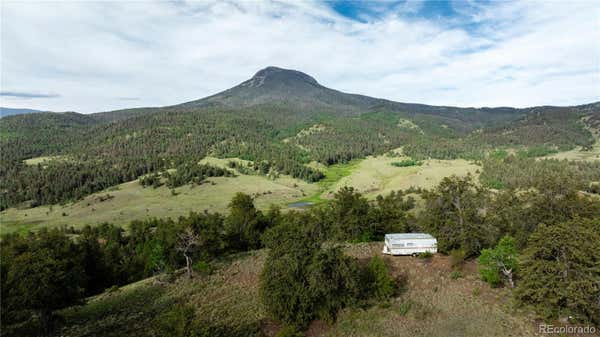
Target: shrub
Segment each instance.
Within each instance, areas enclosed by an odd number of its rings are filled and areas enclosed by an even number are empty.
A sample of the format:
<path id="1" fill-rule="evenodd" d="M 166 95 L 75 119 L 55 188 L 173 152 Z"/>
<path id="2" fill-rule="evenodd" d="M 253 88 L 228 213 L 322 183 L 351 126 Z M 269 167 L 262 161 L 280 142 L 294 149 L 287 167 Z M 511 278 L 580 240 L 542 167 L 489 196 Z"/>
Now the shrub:
<path id="1" fill-rule="evenodd" d="M 466 255 L 465 251 L 462 249 L 453 249 L 450 253 L 450 255 L 451 267 L 455 269 L 461 269 L 465 263 Z"/>
<path id="2" fill-rule="evenodd" d="M 503 277 L 506 279 L 510 287 L 514 287 L 513 276 L 518 266 L 516 244 L 514 238 L 506 236 L 501 239 L 496 247 L 492 249 L 485 249 L 481 251 L 481 255 L 478 259 L 479 267 L 479 272 L 483 280 L 494 286 L 499 286 L 502 282 Z"/>
<path id="3" fill-rule="evenodd" d="M 427 251 L 427 252 L 420 253 L 418 254 L 418 258 L 425 259 L 429 259 L 433 257 L 433 254 L 431 252 Z"/>
<path id="4" fill-rule="evenodd" d="M 391 164 L 392 166 L 401 167 L 420 166 L 423 164 L 421 163 L 423 162 L 412 159 L 408 159 L 397 162 L 392 162 Z"/>
<path id="5" fill-rule="evenodd" d="M 195 331 L 197 328 L 194 323 L 195 313 L 195 309 L 188 305 L 174 305 L 172 309 L 161 314 L 154 321 L 154 329 L 157 335 L 167 337 L 185 337 L 195 335 Z"/>
<path id="6" fill-rule="evenodd" d="M 378 300 L 384 300 L 390 297 L 395 292 L 395 283 L 393 278 L 389 274 L 388 268 L 382 258 L 374 256 L 363 270 L 362 282 L 364 289 L 364 294 L 371 298 L 374 298 Z"/>
<path id="7" fill-rule="evenodd" d="M 451 271 L 450 278 L 453 280 L 455 280 L 463 277 L 462 273 L 460 271 L 456 271 L 456 270 L 452 272 Z"/>
<path id="8" fill-rule="evenodd" d="M 197 273 L 201 275 L 208 275 L 212 274 L 213 270 L 213 269 L 212 265 L 207 262 L 203 261 L 197 261 L 193 266 L 193 270 Z"/>
<path id="9" fill-rule="evenodd" d="M 412 305 L 412 301 L 408 300 L 401 303 L 398 308 L 397 311 L 401 316 L 405 316 L 410 310 Z"/>
<path id="10" fill-rule="evenodd" d="M 288 325 L 285 325 L 276 335 L 276 337 L 302 337 L 305 335 L 304 334 L 298 331 L 296 327 Z"/>

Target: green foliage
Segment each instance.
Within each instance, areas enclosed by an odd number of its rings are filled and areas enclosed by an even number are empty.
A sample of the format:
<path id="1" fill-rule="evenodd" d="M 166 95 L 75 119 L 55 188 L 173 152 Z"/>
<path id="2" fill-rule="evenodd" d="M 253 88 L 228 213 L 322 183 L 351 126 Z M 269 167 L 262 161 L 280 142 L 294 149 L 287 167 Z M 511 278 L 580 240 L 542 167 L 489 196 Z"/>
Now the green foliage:
<path id="1" fill-rule="evenodd" d="M 508 279 L 509 284 L 513 287 L 513 278 L 517 271 L 518 264 L 516 244 L 514 239 L 510 236 L 506 236 L 501 239 L 496 247 L 492 249 L 483 249 L 478 259 L 479 268 L 479 272 L 483 280 L 489 283 L 493 286 L 497 286 L 501 284 L 504 277 Z"/>
<path id="2" fill-rule="evenodd" d="M 80 250 L 71 240 L 58 230 L 42 231 L 37 234 L 24 237 L 4 237 L 1 250 L 1 284 L 3 324 L 24 318 L 23 313 L 32 312 L 37 314 L 41 324 L 42 334 L 50 332 L 53 322 L 53 311 L 75 304 L 79 303 L 83 296 L 86 279 L 82 266 Z"/>
<path id="3" fill-rule="evenodd" d="M 202 184 L 206 177 L 233 176 L 232 172 L 226 169 L 209 165 L 201 165 L 193 162 L 191 163 L 185 163 L 176 167 L 175 171 L 171 173 L 164 172 L 167 179 L 167 186 L 170 188 L 176 188 L 189 183 L 198 184 Z"/>
<path id="4" fill-rule="evenodd" d="M 172 309 L 163 313 L 154 320 L 154 330 L 157 335 L 168 337 L 182 337 L 203 336 L 197 333 L 198 328 L 194 322 L 195 316 L 195 309 L 192 307 L 187 305 L 175 304 Z"/>
<path id="5" fill-rule="evenodd" d="M 489 246 L 495 239 L 495 229 L 487 224 L 481 210 L 486 207 L 489 196 L 488 191 L 475 184 L 471 175 L 463 178 L 454 176 L 444 178 L 440 184 L 432 191 L 428 191 L 422 194 L 425 200 L 425 209 L 421 218 L 422 225 L 438 239 L 438 249 L 442 252 L 449 252 L 454 249 L 463 249 L 466 257 L 478 254 L 481 249 Z"/>
<path id="6" fill-rule="evenodd" d="M 428 252 L 423 252 L 418 254 L 417 257 L 421 259 L 430 259 L 434 256 L 433 255 L 431 252 L 427 251 Z"/>
<path id="7" fill-rule="evenodd" d="M 296 327 L 289 325 L 287 325 L 277 332 L 276 337 L 303 337 L 304 335 L 303 333 L 299 331 Z"/>
<path id="8" fill-rule="evenodd" d="M 366 232 L 368 237 L 374 232 L 369 221 L 368 215 L 369 211 L 369 205 L 367 200 L 361 194 L 357 192 L 351 187 L 344 187 L 334 194 L 334 198 L 330 203 L 330 213 L 334 224 L 333 235 L 336 239 L 343 240 L 359 240 L 364 237 Z"/>
<path id="9" fill-rule="evenodd" d="M 361 283 L 364 287 L 363 294 L 366 298 L 379 300 L 380 301 L 384 301 L 393 295 L 396 289 L 395 283 L 394 279 L 390 276 L 389 271 L 383 259 L 377 256 L 371 258 L 371 259 L 362 272 Z"/>
<path id="10" fill-rule="evenodd" d="M 242 250 L 255 249 L 261 246 L 260 237 L 268 225 L 262 213 L 255 208 L 253 200 L 251 196 L 241 193 L 237 193 L 232 199 L 229 205 L 229 215 L 225 222 L 225 229 L 228 239 L 228 243 L 233 249 Z"/>
<path id="11" fill-rule="evenodd" d="M 260 288 L 261 298 L 269 314 L 276 319 L 286 324 L 299 328 L 304 328 L 314 319 L 334 320 L 338 311 L 344 307 L 356 304 L 362 300 L 367 300 L 372 296 L 383 299 L 390 296 L 394 289 L 383 261 L 372 261 L 366 269 L 361 270 L 355 258 L 345 256 L 339 247 L 324 247 L 321 242 L 321 229 L 316 220 L 316 216 L 292 212 L 284 216 L 281 224 L 268 230 L 265 235 L 264 242 L 270 250 L 261 277 Z M 302 226 L 296 224 L 301 222 Z"/>
<path id="12" fill-rule="evenodd" d="M 590 147 L 594 138 L 579 120 L 589 114 L 589 107 L 542 107 L 523 109 L 497 108 L 491 109 L 455 108 L 396 103 L 363 97 L 359 98 L 329 91 L 316 93 L 317 88 L 302 88 L 313 93 L 287 93 L 295 102 L 298 95 L 307 100 L 299 104 L 289 104 L 290 100 L 278 101 L 271 95 L 262 96 L 258 106 L 251 96 L 228 93 L 226 99 L 236 104 L 185 104 L 168 107 L 122 110 L 89 115 L 45 113 L 4 117 L 0 122 L 0 191 L 0 210 L 32 200 L 34 205 L 71 201 L 124 182 L 173 168 L 184 173 L 170 181 L 173 186 L 192 181 L 201 182 L 204 174 L 198 171 L 196 162 L 210 154 L 225 158 L 236 157 L 253 161 L 253 170 L 262 174 L 286 174 L 311 182 L 323 179 L 323 173 L 306 165 L 313 160 L 329 165 L 348 162 L 368 155 L 381 154 L 402 146 L 405 153 L 415 160 L 431 158 L 450 159 L 459 158 L 482 159 L 490 149 L 510 147 L 527 148 L 526 157 L 536 156 L 577 146 Z M 25 165 L 22 161 L 33 157 L 67 155 L 68 161 L 52 161 L 43 165 Z M 328 104 L 315 103 L 315 97 L 331 97 Z M 402 119 L 417 127 L 398 127 Z M 319 130 L 307 132 L 316 123 Z M 280 86 L 267 90 L 281 90 Z M 591 115 L 588 122 L 595 122 Z"/>
<path id="13" fill-rule="evenodd" d="M 453 280 L 455 280 L 463 277 L 462 273 L 460 271 L 456 270 L 455 270 L 450 273 L 450 278 Z"/>
<path id="14" fill-rule="evenodd" d="M 382 239 L 385 233 L 406 232 L 410 232 L 416 229 L 414 225 L 414 217 L 408 212 L 415 208 L 415 199 L 411 197 L 405 197 L 405 193 L 393 191 L 385 196 L 378 195 L 376 198 L 376 207 L 370 207 L 369 214 L 370 221 L 373 225 L 373 235 L 375 239 Z"/>
<path id="15" fill-rule="evenodd" d="M 541 157 L 556 153 L 559 151 L 557 149 L 553 149 L 542 146 L 535 146 L 537 147 L 532 147 L 525 150 L 518 151 L 517 154 L 518 157 L 526 158 L 530 158 Z"/>
<path id="16" fill-rule="evenodd" d="M 157 173 L 152 173 L 147 175 L 140 178 L 139 182 L 141 186 L 146 187 L 150 186 L 154 188 L 158 188 L 158 187 L 162 186 L 161 176 Z"/>
<path id="17" fill-rule="evenodd" d="M 547 191 L 549 187 L 558 187 L 562 189 L 573 188 L 581 190 L 585 189 L 591 182 L 600 180 L 600 162 L 573 161 L 565 160 L 547 159 L 537 160 L 534 158 L 515 156 L 510 155 L 502 159 L 490 158 L 483 160 L 483 171 L 480 176 L 480 180 L 484 186 L 497 189 L 510 188 L 514 189 L 518 188 L 522 189 L 535 188 L 541 191 Z"/>
<path id="18" fill-rule="evenodd" d="M 397 162 L 392 162 L 391 165 L 397 167 L 404 167 L 417 166 L 421 166 L 422 164 L 422 162 L 421 161 L 417 161 L 413 159 L 408 159 Z"/>
<path id="19" fill-rule="evenodd" d="M 205 261 L 197 261 L 193 266 L 193 270 L 198 273 L 202 275 L 210 275 L 213 271 L 213 266 L 209 263 Z"/>
<path id="20" fill-rule="evenodd" d="M 540 313 L 547 317 L 554 317 L 566 315 L 571 315 L 578 319 L 599 323 L 600 311 L 598 300 L 600 293 L 600 217 L 591 219 L 576 219 L 552 225 L 541 225 L 530 237 L 520 265 L 521 277 L 516 295 L 520 301 L 535 306 Z"/>
<path id="21" fill-rule="evenodd" d="M 489 226 L 496 229 L 501 233 L 514 237 L 519 250 L 526 247 L 528 238 L 536 229 L 540 223 L 551 225 L 577 218 L 592 218 L 600 214 L 600 202 L 596 199 L 582 195 L 572 186 L 566 186 L 560 181 L 549 179 L 543 191 L 537 191 L 517 192 L 513 190 L 505 190 L 495 194 L 494 199 L 486 211 L 485 223 Z"/>
<path id="22" fill-rule="evenodd" d="M 453 269 L 461 269 L 465 263 L 466 255 L 465 251 L 462 249 L 454 249 L 450 251 L 450 257 L 451 265 Z"/>
<path id="23" fill-rule="evenodd" d="M 489 153 L 489 157 L 491 158 L 498 159 L 503 159 L 507 157 L 508 156 L 508 152 L 506 150 L 498 149 L 500 150 L 495 150 Z"/>

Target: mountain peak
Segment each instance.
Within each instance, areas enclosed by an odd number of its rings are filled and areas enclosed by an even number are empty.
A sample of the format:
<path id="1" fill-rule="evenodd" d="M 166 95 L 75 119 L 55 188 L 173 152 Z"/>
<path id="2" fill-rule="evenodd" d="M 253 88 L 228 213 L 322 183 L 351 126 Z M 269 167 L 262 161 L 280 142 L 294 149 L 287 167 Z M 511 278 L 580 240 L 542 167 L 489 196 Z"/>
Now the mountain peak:
<path id="1" fill-rule="evenodd" d="M 270 66 L 260 70 L 250 79 L 242 83 L 241 86 L 248 87 L 260 87 L 267 83 L 282 83 L 305 82 L 314 85 L 319 85 L 317 81 L 312 77 L 302 72 L 295 70 L 281 68 L 273 66 Z"/>

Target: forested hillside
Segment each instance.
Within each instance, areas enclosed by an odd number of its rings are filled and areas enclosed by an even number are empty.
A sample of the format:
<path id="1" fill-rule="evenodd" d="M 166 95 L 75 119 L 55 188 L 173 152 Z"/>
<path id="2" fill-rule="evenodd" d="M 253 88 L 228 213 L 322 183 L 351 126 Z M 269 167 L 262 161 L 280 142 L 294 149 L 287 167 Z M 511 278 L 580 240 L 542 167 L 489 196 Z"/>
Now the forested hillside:
<path id="1" fill-rule="evenodd" d="M 34 205 L 69 201 L 152 172 L 158 172 L 197 162 L 206 156 L 235 157 L 264 163 L 267 171 L 286 174 L 312 182 L 322 179 L 323 173 L 306 165 L 313 160 L 328 165 L 345 162 L 373 154 L 381 154 L 399 147 L 415 159 L 438 158 L 447 159 L 460 158 L 483 159 L 489 150 L 496 148 L 538 148 L 542 151 L 565 150 L 578 146 L 589 147 L 595 141 L 589 129 L 597 127 L 600 113 L 598 103 L 576 107 L 539 107 L 523 109 L 503 108 L 459 108 L 400 103 L 358 95 L 344 93 L 321 86 L 314 78 L 297 71 L 269 67 L 260 71 L 252 78 L 231 89 L 207 98 L 169 107 L 132 109 L 85 115 L 74 113 L 40 113 L 5 117 L 0 120 L 0 187 L 1 193 L 0 208 L 4 209 L 27 201 Z M 42 156 L 60 156 L 41 165 L 26 165 L 24 160 Z"/>

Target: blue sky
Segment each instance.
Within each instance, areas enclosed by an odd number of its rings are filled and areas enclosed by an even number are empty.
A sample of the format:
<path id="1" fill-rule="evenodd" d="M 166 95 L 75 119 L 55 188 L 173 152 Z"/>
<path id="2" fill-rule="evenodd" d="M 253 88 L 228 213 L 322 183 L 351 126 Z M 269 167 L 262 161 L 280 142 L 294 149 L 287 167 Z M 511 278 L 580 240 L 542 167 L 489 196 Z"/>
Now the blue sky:
<path id="1" fill-rule="evenodd" d="M 1 2 L 0 105 L 59 111 L 95 112 L 129 107 L 169 105 L 208 96 L 244 81 L 260 69 L 270 65 L 295 69 L 308 73 L 324 85 L 344 91 L 408 102 L 442 105 L 473 106 L 494 106 L 572 105 L 600 101 L 600 6 L 591 1 L 405 1 L 365 2 L 280 0 L 265 1 L 91 2 Z"/>

